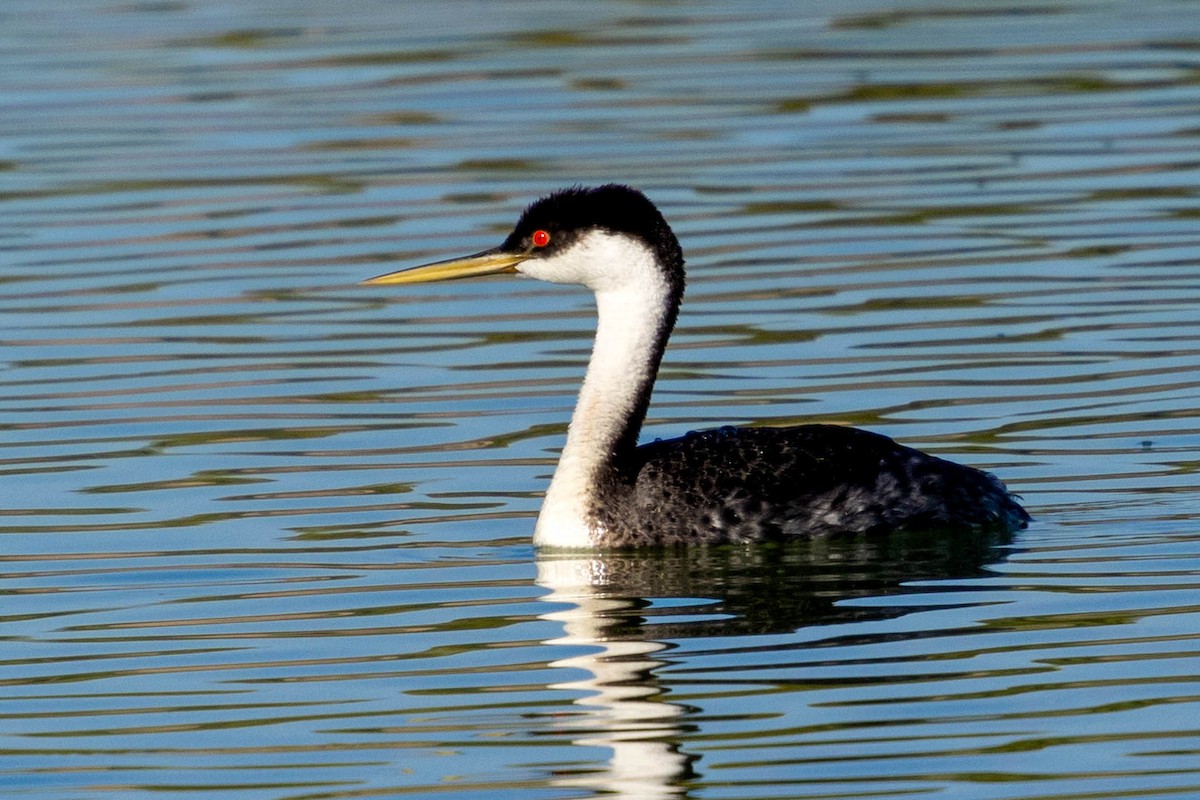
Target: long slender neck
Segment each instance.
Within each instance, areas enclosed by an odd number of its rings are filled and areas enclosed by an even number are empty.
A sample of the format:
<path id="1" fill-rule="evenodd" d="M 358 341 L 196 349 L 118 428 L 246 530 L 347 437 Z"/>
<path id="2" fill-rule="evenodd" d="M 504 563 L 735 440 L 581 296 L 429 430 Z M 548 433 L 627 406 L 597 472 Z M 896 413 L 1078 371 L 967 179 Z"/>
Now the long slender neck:
<path id="1" fill-rule="evenodd" d="M 573 548 L 592 547 L 602 543 L 604 524 L 595 514 L 599 482 L 618 482 L 621 461 L 635 449 L 661 359 L 677 313 L 679 299 L 655 267 L 636 271 L 639 280 L 596 288 L 597 331 L 591 356 L 560 460 L 546 495 L 533 540 L 537 545 Z"/>

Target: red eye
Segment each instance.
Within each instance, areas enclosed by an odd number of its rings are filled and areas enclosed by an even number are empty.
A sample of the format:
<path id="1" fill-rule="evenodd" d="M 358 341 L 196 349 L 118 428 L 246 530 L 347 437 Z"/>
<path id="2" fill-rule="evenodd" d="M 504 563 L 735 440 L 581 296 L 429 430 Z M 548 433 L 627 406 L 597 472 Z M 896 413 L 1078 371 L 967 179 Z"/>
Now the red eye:
<path id="1" fill-rule="evenodd" d="M 548 245 L 551 239 L 549 232 L 543 229 L 539 229 L 534 232 L 531 237 L 532 244 L 536 247 L 540 248 Z"/>

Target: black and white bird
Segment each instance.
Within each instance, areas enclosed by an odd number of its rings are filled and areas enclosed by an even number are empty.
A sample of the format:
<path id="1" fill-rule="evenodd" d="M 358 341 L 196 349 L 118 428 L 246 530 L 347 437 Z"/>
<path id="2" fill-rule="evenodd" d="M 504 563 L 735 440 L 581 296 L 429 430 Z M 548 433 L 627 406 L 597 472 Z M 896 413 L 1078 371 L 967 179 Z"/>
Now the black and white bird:
<path id="1" fill-rule="evenodd" d="M 538 517 L 533 541 L 539 546 L 588 549 L 704 543 L 739 543 L 930 528 L 1014 530 L 1025 526 L 1030 517 L 995 476 L 905 447 L 882 435 L 848 427 L 815 424 L 791 427 L 721 428 L 637 446 L 658 369 L 684 293 L 684 259 L 679 242 L 660 212 L 643 194 L 622 184 L 562 190 L 530 204 L 499 248 L 387 274 L 365 281 L 374 285 L 409 284 L 512 272 L 551 282 L 581 284 L 594 292 L 599 321 L 592 352 L 561 456 Z"/>

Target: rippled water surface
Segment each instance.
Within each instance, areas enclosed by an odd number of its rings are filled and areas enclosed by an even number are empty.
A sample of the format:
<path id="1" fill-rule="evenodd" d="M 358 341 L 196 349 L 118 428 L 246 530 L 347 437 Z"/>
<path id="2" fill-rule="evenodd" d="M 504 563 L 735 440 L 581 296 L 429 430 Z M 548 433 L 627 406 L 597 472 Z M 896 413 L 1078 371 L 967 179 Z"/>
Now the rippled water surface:
<path id="1" fill-rule="evenodd" d="M 1190 0 L 694 2 L 159 2 L 10 0 L 0 7 L 0 781 L 4 797 L 457 798 L 1200 798 L 1200 198 L 1200 16 Z M 883 542 L 818 542 L 789 548 L 567 558 L 535 555 L 529 539 L 591 342 L 591 299 L 580 289 L 501 279 L 389 289 L 356 286 L 366 276 L 495 244 L 528 200 L 561 185 L 629 181 L 649 192 L 676 227 L 689 257 L 690 288 L 643 437 L 723 424 L 827 421 L 865 426 L 1002 475 L 1038 518 L 1012 540 L 906 536 Z"/>

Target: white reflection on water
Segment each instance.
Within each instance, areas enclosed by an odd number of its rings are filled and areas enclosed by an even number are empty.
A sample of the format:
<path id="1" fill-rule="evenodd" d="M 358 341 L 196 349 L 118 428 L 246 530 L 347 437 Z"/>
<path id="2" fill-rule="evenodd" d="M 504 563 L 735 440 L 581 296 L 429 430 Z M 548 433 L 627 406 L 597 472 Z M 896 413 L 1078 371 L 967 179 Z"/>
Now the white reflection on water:
<path id="1" fill-rule="evenodd" d="M 576 701 L 585 713 L 566 717 L 560 723 L 564 729 L 581 731 L 572 741 L 583 746 L 602 746 L 612 752 L 606 767 L 553 778 L 553 784 L 570 788 L 586 788 L 628 800 L 674 798 L 686 793 L 680 782 L 689 775 L 690 758 L 681 752 L 677 743 L 681 733 L 680 720 L 686 708 L 662 698 L 662 688 L 652 677 L 654 669 L 664 664 L 652 657 L 667 646 L 657 641 L 612 638 L 613 615 L 633 609 L 638 601 L 634 597 L 606 596 L 601 559 L 544 559 L 538 561 L 538 585 L 551 590 L 545 601 L 565 604 L 569 607 L 543 616 L 563 625 L 564 636 L 545 642 L 552 646 L 584 647 L 586 652 L 553 661 L 552 667 L 583 671 L 587 678 L 554 684 L 552 688 L 583 694 Z"/>

